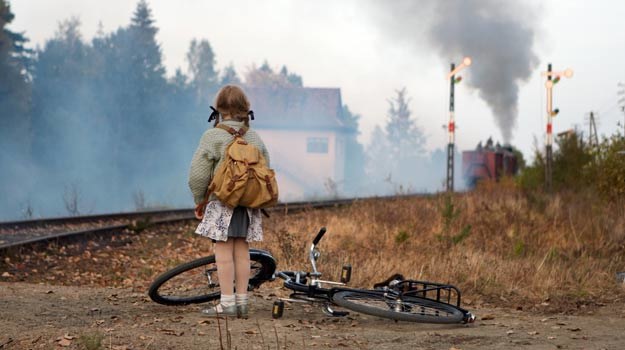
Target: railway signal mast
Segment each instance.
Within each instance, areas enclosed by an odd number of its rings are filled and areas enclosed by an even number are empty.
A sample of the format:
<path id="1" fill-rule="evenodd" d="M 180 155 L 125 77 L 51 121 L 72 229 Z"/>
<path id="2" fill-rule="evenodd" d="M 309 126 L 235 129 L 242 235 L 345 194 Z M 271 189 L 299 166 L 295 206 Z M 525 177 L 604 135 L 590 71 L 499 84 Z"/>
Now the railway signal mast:
<path id="1" fill-rule="evenodd" d="M 620 97 L 618 101 L 619 105 L 624 116 L 625 118 L 625 84 L 619 81 L 618 86 L 620 88 L 618 91 L 618 96 L 620 96 Z M 623 134 L 625 138 L 625 119 L 624 117 L 623 130 Z"/>
<path id="2" fill-rule="evenodd" d="M 453 192 L 454 188 L 454 167 L 455 127 L 455 115 L 454 111 L 455 107 L 454 98 L 454 86 L 461 81 L 461 77 L 456 77 L 456 74 L 464 68 L 470 66 L 472 62 L 471 57 L 465 57 L 460 65 L 457 68 L 454 63 L 451 63 L 451 68 L 446 78 L 450 81 L 449 117 L 447 128 L 449 139 L 447 153 L 447 167 L 446 190 L 449 192 Z"/>
<path id="3" fill-rule="evenodd" d="M 554 85 L 558 83 L 562 76 L 570 79 L 573 75 L 573 70 L 569 68 L 563 71 L 552 71 L 552 64 L 549 62 L 547 72 L 541 73 L 548 78 L 545 84 L 547 92 L 547 126 L 546 153 L 545 176 L 545 186 L 547 191 L 550 192 L 552 188 L 552 173 L 553 151 L 552 153 L 553 136 L 552 119 L 559 113 L 559 109 L 553 109 L 553 103 L 552 98 Z"/>

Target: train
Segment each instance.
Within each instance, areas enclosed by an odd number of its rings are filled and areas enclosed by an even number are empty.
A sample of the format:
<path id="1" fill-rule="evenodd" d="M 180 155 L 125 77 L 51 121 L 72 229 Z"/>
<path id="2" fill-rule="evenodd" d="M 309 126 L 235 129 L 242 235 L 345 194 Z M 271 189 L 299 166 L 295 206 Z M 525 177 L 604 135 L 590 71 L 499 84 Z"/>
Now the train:
<path id="1" fill-rule="evenodd" d="M 480 141 L 475 150 L 465 151 L 462 152 L 462 173 L 468 188 L 474 188 L 479 181 L 488 180 L 498 181 L 505 176 L 515 176 L 518 171 L 517 157 L 514 152 L 512 146 L 508 145 L 493 144 L 492 138 L 489 138 L 484 146 Z"/>

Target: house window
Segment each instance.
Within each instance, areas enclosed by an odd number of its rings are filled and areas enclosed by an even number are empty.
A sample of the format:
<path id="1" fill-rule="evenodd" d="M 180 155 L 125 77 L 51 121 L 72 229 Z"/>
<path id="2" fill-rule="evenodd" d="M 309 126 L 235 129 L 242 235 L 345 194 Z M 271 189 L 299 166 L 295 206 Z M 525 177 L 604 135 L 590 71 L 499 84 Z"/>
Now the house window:
<path id="1" fill-rule="evenodd" d="M 328 138 L 326 137 L 310 137 L 308 138 L 307 139 L 307 152 L 310 153 L 328 153 Z"/>

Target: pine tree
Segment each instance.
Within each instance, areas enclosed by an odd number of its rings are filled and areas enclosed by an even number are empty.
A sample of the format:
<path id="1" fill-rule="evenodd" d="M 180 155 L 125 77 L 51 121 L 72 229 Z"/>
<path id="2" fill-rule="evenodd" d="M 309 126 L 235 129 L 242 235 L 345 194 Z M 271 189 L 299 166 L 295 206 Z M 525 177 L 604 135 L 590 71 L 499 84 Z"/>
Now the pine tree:
<path id="1" fill-rule="evenodd" d="M 289 72 L 286 66 L 282 67 L 279 73 L 275 73 L 266 60 L 264 63 L 258 68 L 254 66 L 249 70 L 245 76 L 245 83 L 250 86 L 259 87 L 267 87 L 271 88 L 284 87 L 289 88 L 298 87 L 302 87 L 303 85 L 301 76 Z"/>
<path id="2" fill-rule="evenodd" d="M 53 173 L 55 169 L 71 169 L 71 165 L 88 159 L 79 159 L 86 149 L 75 146 L 82 143 L 86 136 L 86 131 L 98 128 L 101 134 L 105 131 L 100 126 L 96 126 L 98 99 L 91 82 L 94 77 L 92 48 L 85 43 L 80 32 L 80 21 L 76 18 L 71 18 L 60 23 L 54 38 L 48 40 L 40 51 L 35 65 L 36 75 L 33 84 L 33 115 L 34 157 L 40 166 Z"/>
<path id="3" fill-rule="evenodd" d="M 410 100 L 406 95 L 406 88 L 396 91 L 397 96 L 389 101 L 388 120 L 385 130 L 392 149 L 391 157 L 400 162 L 410 158 L 422 156 L 424 152 L 424 147 L 425 139 L 421 130 L 416 126 L 415 122 L 411 117 L 411 112 L 408 106 Z"/>
<path id="4" fill-rule="evenodd" d="M 222 75 L 220 85 L 235 84 L 241 84 L 241 82 L 232 63 L 229 64 L 229 65 L 225 67 L 222 73 Z"/>
<path id="5" fill-rule="evenodd" d="M 8 3 L 4 0 L 0 0 L 0 140 L 3 152 L 8 152 L 10 146 L 13 151 L 28 152 L 30 140 L 29 130 L 30 126 L 30 111 L 32 60 L 32 51 L 24 46 L 29 40 L 21 33 L 13 32 L 7 28 L 15 17 Z"/>
<path id="6" fill-rule="evenodd" d="M 214 91 L 216 90 L 218 81 L 218 73 L 215 68 L 215 55 L 209 42 L 204 39 L 199 41 L 194 39 L 190 42 L 190 46 L 186 56 L 188 64 L 190 76 L 192 77 L 191 85 L 196 91 L 196 95 L 199 101 L 207 101 L 211 99 Z"/>
<path id="7" fill-rule="evenodd" d="M 406 95 L 406 89 L 396 90 L 396 96 L 389 100 L 388 120 L 383 131 L 378 125 L 374 131 L 368 153 L 369 157 L 368 173 L 378 180 L 382 178 L 393 187 L 394 192 L 403 192 L 423 187 L 423 177 L 420 173 L 424 171 L 426 162 L 424 145 L 425 137 L 412 118 L 408 105 L 409 99 Z"/>
<path id="8" fill-rule="evenodd" d="M 355 195 L 360 193 L 364 187 L 366 182 L 365 171 L 365 158 L 364 149 L 357 139 L 359 132 L 359 120 L 361 116 L 357 114 L 353 114 L 349 109 L 347 105 L 344 105 L 342 110 L 341 119 L 346 129 L 345 138 L 345 159 L 344 182 L 344 187 L 346 192 L 351 195 Z"/>
<path id="9" fill-rule="evenodd" d="M 25 46 L 28 40 L 23 34 L 11 31 L 8 27 L 15 17 L 7 1 L 0 0 L 0 181 L 0 216 L 15 215 L 18 207 L 28 200 L 32 175 L 30 160 L 31 144 L 32 140 L 30 131 L 31 125 L 30 117 L 31 101 L 32 51 Z"/>
<path id="10" fill-rule="evenodd" d="M 162 63 L 162 54 L 160 46 L 156 40 L 156 35 L 158 30 L 153 19 L 151 10 L 145 0 L 140 0 L 138 3 L 132 18 L 129 30 L 131 36 L 133 53 L 131 56 L 131 64 L 136 71 L 135 73 L 139 79 L 144 79 L 148 84 L 144 87 L 150 87 L 149 92 L 153 92 L 153 89 L 161 87 L 165 76 L 165 69 Z"/>

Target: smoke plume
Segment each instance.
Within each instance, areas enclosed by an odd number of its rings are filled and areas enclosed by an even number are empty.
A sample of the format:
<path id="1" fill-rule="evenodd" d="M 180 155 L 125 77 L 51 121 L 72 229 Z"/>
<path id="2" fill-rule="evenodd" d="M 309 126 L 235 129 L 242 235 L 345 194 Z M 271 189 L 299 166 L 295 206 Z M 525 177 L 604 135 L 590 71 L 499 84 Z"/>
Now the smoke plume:
<path id="1" fill-rule="evenodd" d="M 421 40 L 414 40 L 421 37 L 435 50 L 441 58 L 458 64 L 464 56 L 472 56 L 473 64 L 470 69 L 468 84 L 477 90 L 479 95 L 490 107 L 505 141 L 510 141 L 517 119 L 519 85 L 529 78 L 538 61 L 533 49 L 536 33 L 536 10 L 529 5 L 522 5 L 507 1 L 489 0 L 443 0 L 439 1 L 400 0 L 384 2 L 371 1 L 375 17 L 382 21 L 381 29 L 386 33 L 422 51 Z"/>

